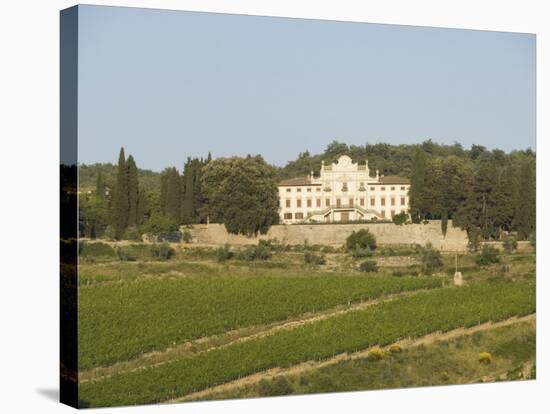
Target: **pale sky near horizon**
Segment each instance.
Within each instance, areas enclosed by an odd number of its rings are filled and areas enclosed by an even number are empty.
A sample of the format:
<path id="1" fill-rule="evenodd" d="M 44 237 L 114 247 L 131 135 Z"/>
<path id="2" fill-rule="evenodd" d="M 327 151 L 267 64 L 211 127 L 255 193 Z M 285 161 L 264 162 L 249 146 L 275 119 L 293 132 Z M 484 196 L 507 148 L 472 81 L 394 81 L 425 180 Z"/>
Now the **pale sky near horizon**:
<path id="1" fill-rule="evenodd" d="M 467 149 L 473 144 L 506 150 L 535 148 L 535 35 L 527 34 L 235 15 L 96 6 L 79 6 L 79 99 L 78 103 L 79 159 L 81 163 L 116 162 L 121 145 L 135 158 L 139 167 L 158 171 L 169 166 L 181 167 L 188 156 L 205 156 L 210 151 L 214 157 L 260 153 L 270 164 L 281 165 L 296 158 L 299 152 L 319 153 L 334 139 L 350 144 L 386 142 L 393 144 L 417 143 L 429 138 L 440 143 L 460 143 Z"/>

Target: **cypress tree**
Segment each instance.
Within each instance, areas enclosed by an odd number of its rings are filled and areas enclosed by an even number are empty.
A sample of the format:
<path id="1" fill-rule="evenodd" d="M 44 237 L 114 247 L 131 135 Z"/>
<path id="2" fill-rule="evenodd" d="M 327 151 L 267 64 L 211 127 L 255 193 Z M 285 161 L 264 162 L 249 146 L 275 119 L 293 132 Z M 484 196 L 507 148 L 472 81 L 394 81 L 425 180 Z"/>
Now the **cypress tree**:
<path id="1" fill-rule="evenodd" d="M 514 230 L 517 231 L 519 239 L 526 239 L 535 231 L 536 221 L 536 202 L 535 179 L 535 175 L 532 167 L 527 160 L 522 160 L 520 164 L 517 180 L 517 185 L 515 201 L 515 210 L 513 224 Z"/>
<path id="2" fill-rule="evenodd" d="M 189 157 L 184 167 L 184 185 L 185 193 L 183 198 L 182 211 L 183 222 L 187 224 L 194 222 L 195 186 L 196 181 L 195 178 L 195 164 Z"/>
<path id="3" fill-rule="evenodd" d="M 134 226 L 138 224 L 138 183 L 137 168 L 136 164 L 132 155 L 129 155 L 126 164 L 127 169 L 128 185 L 128 215 L 127 226 Z"/>
<path id="4" fill-rule="evenodd" d="M 413 222 L 419 222 L 425 218 L 426 202 L 428 188 L 427 187 L 427 178 L 426 180 L 427 164 L 426 157 L 424 152 L 421 148 L 417 148 L 413 160 L 413 167 L 411 177 L 411 184 L 409 192 L 411 218 Z"/>
<path id="5" fill-rule="evenodd" d="M 128 209 L 129 205 L 128 194 L 128 176 L 124 152 L 124 148 L 121 148 L 119 155 L 117 177 L 116 185 L 114 191 L 112 210 L 112 224 L 115 230 L 115 236 L 118 240 L 122 237 L 128 223 Z"/>
<path id="6" fill-rule="evenodd" d="M 173 167 L 164 170 L 161 180 L 161 209 L 162 213 L 172 218 L 178 222 L 180 221 L 180 210 L 181 194 L 180 183 L 181 179 L 177 170 Z"/>

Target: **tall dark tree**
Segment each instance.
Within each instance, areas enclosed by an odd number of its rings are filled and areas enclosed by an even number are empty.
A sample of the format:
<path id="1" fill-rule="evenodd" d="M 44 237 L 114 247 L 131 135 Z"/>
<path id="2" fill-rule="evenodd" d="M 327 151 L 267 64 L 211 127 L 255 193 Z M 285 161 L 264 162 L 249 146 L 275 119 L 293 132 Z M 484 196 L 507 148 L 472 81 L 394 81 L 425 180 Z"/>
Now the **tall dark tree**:
<path id="1" fill-rule="evenodd" d="M 526 239 L 535 231 L 536 221 L 536 202 L 535 179 L 535 172 L 533 167 L 527 160 L 522 160 L 518 171 L 516 196 L 515 201 L 515 211 L 513 223 L 513 227 L 517 231 L 519 238 Z"/>
<path id="2" fill-rule="evenodd" d="M 411 184 L 409 192 L 410 208 L 411 217 L 413 222 L 419 222 L 426 217 L 429 204 L 429 199 L 427 177 L 427 162 L 425 153 L 421 148 L 417 148 L 413 160 L 413 164 L 411 178 Z"/>
<path id="3" fill-rule="evenodd" d="M 163 214 L 170 217 L 177 222 L 180 221 L 181 181 L 178 171 L 173 167 L 165 169 L 163 173 L 163 177 L 161 180 L 161 210 Z"/>
<path id="4" fill-rule="evenodd" d="M 128 189 L 128 176 L 124 150 L 124 148 L 121 148 L 119 155 L 117 177 L 112 204 L 112 224 L 115 230 L 115 237 L 119 239 L 122 238 L 128 223 L 128 212 L 129 208 Z"/>
<path id="5" fill-rule="evenodd" d="M 136 164 L 132 155 L 129 156 L 126 162 L 128 186 L 128 215 L 127 226 L 134 226 L 138 224 L 138 190 L 139 192 L 138 183 L 138 175 L 137 168 Z"/>
<path id="6" fill-rule="evenodd" d="M 193 223 L 195 218 L 195 195 L 196 173 L 196 162 L 188 158 L 186 163 L 185 163 L 183 175 L 184 187 L 184 193 L 182 199 L 182 222 L 188 224 Z"/>

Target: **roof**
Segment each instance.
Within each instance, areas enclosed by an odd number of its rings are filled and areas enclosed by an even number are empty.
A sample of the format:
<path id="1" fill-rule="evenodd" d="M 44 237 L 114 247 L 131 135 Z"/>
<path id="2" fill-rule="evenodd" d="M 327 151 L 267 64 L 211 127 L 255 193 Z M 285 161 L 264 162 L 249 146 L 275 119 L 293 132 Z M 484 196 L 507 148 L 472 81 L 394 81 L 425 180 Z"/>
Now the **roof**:
<path id="1" fill-rule="evenodd" d="M 310 185 L 319 186 L 322 184 L 316 184 L 312 183 L 310 179 L 307 177 L 297 177 L 295 178 L 294 178 L 283 180 L 278 183 L 278 186 L 303 186 Z"/>
<path id="2" fill-rule="evenodd" d="M 406 178 L 395 176 L 380 176 L 379 180 L 381 185 L 382 184 L 410 184 L 410 180 Z"/>

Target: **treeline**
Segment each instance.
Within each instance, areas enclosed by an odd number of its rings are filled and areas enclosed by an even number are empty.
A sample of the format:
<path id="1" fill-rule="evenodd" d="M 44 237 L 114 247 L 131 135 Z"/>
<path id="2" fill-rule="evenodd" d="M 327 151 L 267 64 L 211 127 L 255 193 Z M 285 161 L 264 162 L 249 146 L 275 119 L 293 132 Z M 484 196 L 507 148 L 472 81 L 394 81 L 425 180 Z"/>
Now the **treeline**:
<path id="1" fill-rule="evenodd" d="M 484 150 L 467 159 L 452 156 L 445 158 L 429 157 L 420 147 L 414 155 L 410 194 L 410 212 L 413 222 L 419 222 L 426 219 L 442 219 L 442 232 L 446 232 L 448 219 L 452 219 L 455 226 L 459 226 L 467 231 L 471 242 L 475 247 L 481 239 L 501 239 L 504 235 L 515 231 L 519 239 L 526 239 L 534 233 L 536 225 L 535 156 L 531 151 L 517 151 L 507 155 L 501 151 L 490 151 Z"/>
<path id="2" fill-rule="evenodd" d="M 441 219 L 443 233 L 447 230 L 448 220 L 466 230 L 474 244 L 481 239 L 500 239 L 505 233 L 516 232 L 519 239 L 525 239 L 534 234 L 536 224 L 535 213 L 535 174 L 536 156 L 530 149 L 507 153 L 477 145 L 465 150 L 460 144 L 442 145 L 429 140 L 419 144 L 410 145 L 370 144 L 349 146 L 336 141 L 329 144 L 323 153 L 312 156 L 307 150 L 283 167 L 275 167 L 268 164 L 259 156 L 220 158 L 213 160 L 210 154 L 205 158 L 188 158 L 180 172 L 174 167 L 167 168 L 161 174 L 140 170 L 131 155 L 126 159 L 122 149 L 115 175 L 110 164 L 99 164 L 80 167 L 81 189 L 83 175 L 89 185 L 95 170 L 95 190 L 80 196 L 80 212 L 81 234 L 90 237 L 137 238 L 141 234 L 177 230 L 180 225 L 210 222 L 224 223 L 230 232 L 248 234 L 264 232 L 278 220 L 278 206 L 277 183 L 281 179 L 307 175 L 312 171 L 318 175 L 322 160 L 329 164 L 342 155 L 348 155 L 356 162 L 363 162 L 368 159 L 372 176 L 379 168 L 380 174 L 404 176 L 411 179 L 411 219 L 415 222 L 432 219 Z"/>
<path id="3" fill-rule="evenodd" d="M 205 158 L 188 158 L 181 173 L 174 167 L 167 168 L 158 175 L 158 190 L 149 192 L 140 186 L 137 164 L 131 154 L 127 159 L 121 148 L 114 185 L 107 186 L 100 169 L 97 173 L 95 191 L 80 193 L 80 234 L 85 237 L 98 238 L 140 240 L 143 233 L 157 234 L 177 231 L 181 225 L 207 222 L 209 218 L 218 223 L 224 223 L 230 232 L 251 235 L 267 231 L 271 225 L 278 222 L 278 194 L 275 168 L 269 165 L 259 156 L 220 158 L 213 160 L 210 154 Z"/>

